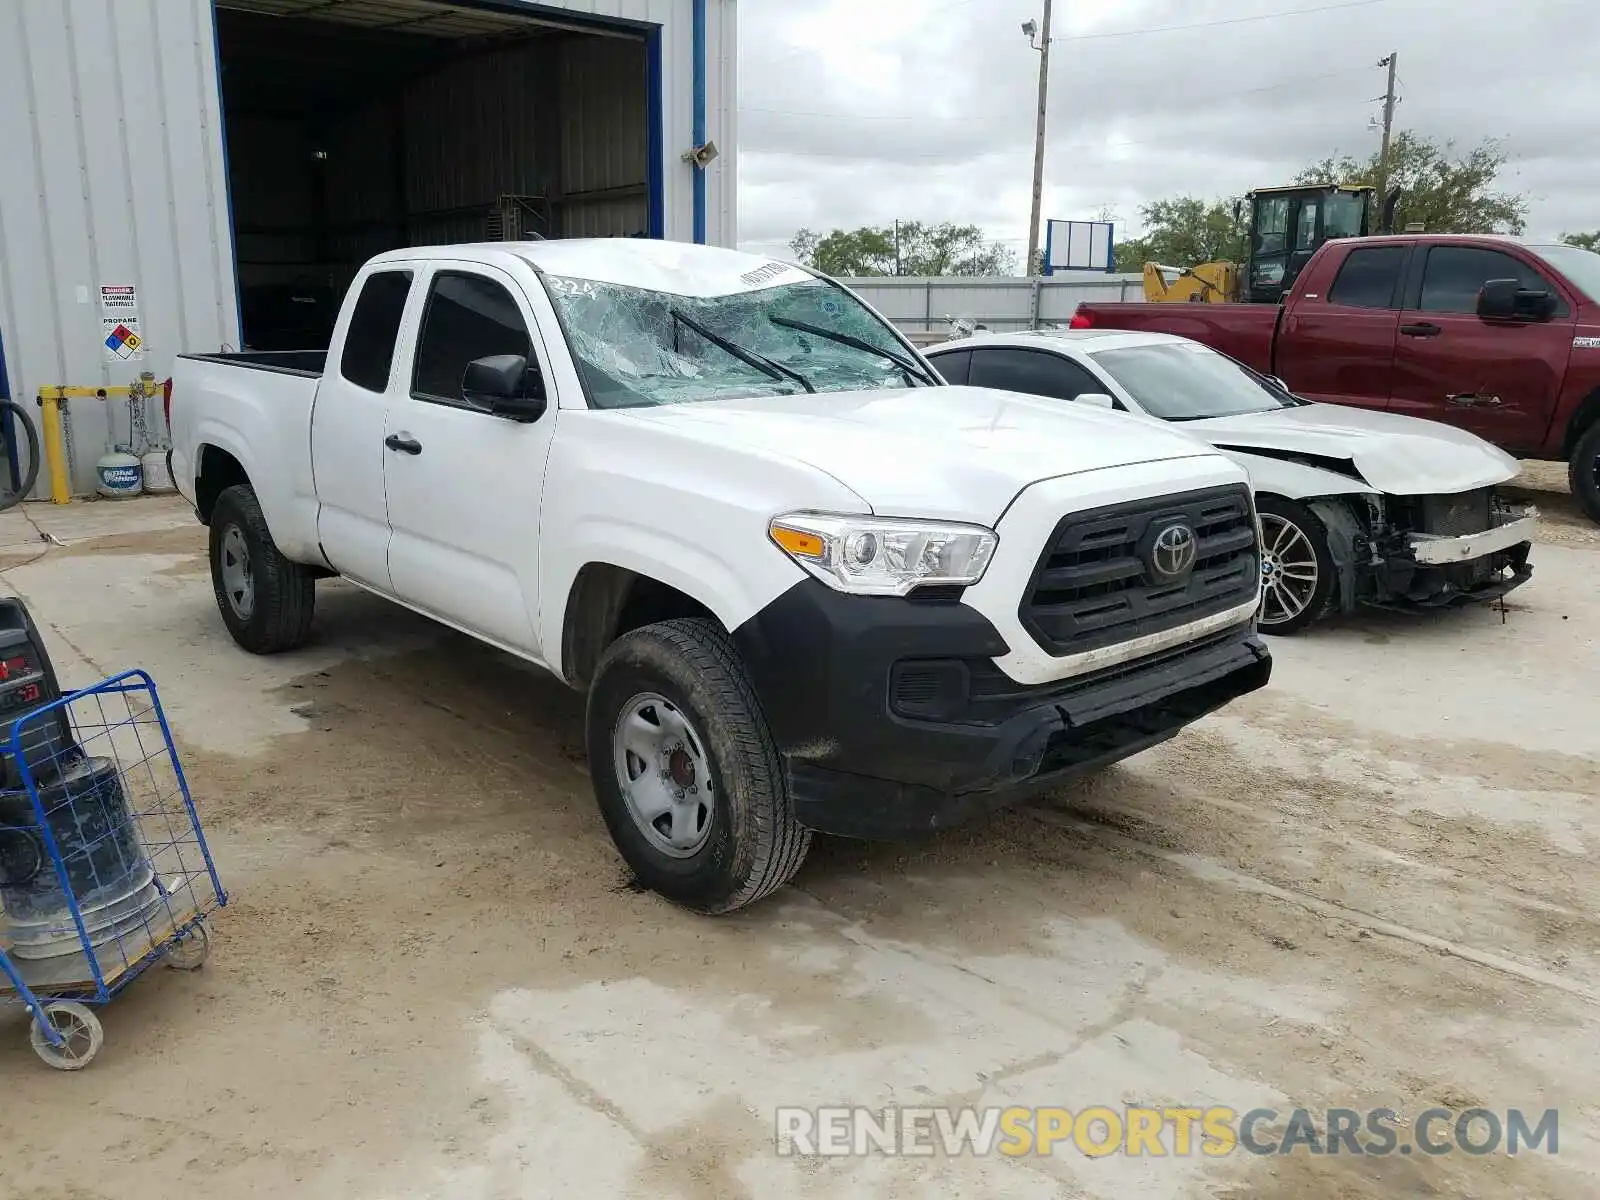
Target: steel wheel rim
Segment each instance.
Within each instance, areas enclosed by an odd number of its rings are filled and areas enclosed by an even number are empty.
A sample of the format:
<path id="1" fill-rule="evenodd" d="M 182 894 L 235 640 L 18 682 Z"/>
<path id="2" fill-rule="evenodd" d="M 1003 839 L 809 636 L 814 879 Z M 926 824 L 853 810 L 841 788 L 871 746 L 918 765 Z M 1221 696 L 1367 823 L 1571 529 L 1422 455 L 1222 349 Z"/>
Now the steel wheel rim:
<path id="1" fill-rule="evenodd" d="M 1320 583 L 1320 570 L 1315 548 L 1310 538 L 1298 525 L 1280 516 L 1263 513 L 1260 517 L 1263 535 L 1262 572 L 1262 626 L 1269 627 L 1285 624 L 1298 618 L 1308 609 L 1316 594 Z"/>
<path id="2" fill-rule="evenodd" d="M 220 555 L 220 571 L 224 589 L 231 609 L 240 620 L 248 621 L 253 613 L 254 601 L 254 581 L 248 545 L 240 528 L 236 525 L 229 525 L 223 533 Z"/>
<path id="3" fill-rule="evenodd" d="M 676 705 L 657 693 L 640 693 L 625 703 L 613 728 L 612 745 L 617 782 L 637 829 L 655 849 L 672 858 L 690 858 L 704 847 L 710 836 L 715 804 L 713 775 L 704 739 L 687 715 Z"/>
<path id="4" fill-rule="evenodd" d="M 64 1061 L 77 1062 L 92 1052 L 94 1038 L 92 1029 L 77 1013 L 54 1011 L 43 1015 L 51 1027 L 63 1040 L 59 1046 L 44 1039 L 44 1051 Z"/>

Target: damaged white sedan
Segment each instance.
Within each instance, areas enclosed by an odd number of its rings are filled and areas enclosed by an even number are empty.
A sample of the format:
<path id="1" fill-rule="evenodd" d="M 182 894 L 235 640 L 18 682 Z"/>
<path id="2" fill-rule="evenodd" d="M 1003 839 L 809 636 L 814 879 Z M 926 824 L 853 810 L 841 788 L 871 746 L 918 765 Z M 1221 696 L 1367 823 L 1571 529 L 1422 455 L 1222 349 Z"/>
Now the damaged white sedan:
<path id="1" fill-rule="evenodd" d="M 1103 330 L 1062 330 L 979 336 L 930 347 L 926 353 L 946 381 L 1094 404 L 1165 422 L 1177 422 L 1237 460 L 1251 474 L 1264 538 L 1261 628 L 1268 633 L 1291 633 L 1334 611 L 1351 611 L 1359 605 L 1431 607 L 1497 599 L 1530 578 L 1529 554 L 1537 516 L 1532 509 L 1511 504 L 1496 489 L 1518 474 L 1517 461 L 1473 434 L 1438 423 L 1384 412 L 1308 402 L 1289 393 L 1282 385 L 1197 342 L 1171 335 Z"/>

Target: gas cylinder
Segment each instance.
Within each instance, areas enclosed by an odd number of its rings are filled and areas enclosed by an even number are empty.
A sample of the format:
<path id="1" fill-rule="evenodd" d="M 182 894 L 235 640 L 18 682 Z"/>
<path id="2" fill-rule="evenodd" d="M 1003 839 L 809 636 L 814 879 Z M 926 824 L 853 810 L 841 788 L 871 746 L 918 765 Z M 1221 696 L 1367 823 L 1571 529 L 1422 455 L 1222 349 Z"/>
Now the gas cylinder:
<path id="1" fill-rule="evenodd" d="M 99 457 L 96 464 L 97 490 L 102 497 L 116 499 L 136 497 L 142 491 L 143 471 L 140 458 L 118 447 Z"/>
<path id="2" fill-rule="evenodd" d="M 140 457 L 143 489 L 146 493 L 169 493 L 176 490 L 167 465 L 167 450 L 153 447 Z"/>

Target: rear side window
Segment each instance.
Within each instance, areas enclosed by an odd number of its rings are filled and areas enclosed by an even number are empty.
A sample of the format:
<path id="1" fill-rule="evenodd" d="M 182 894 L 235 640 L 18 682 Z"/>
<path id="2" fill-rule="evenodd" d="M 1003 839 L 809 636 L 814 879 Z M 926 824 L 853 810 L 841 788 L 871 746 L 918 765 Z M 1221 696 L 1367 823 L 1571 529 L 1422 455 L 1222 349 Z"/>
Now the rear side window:
<path id="1" fill-rule="evenodd" d="M 1006 390 L 1047 397 L 1071 400 L 1082 394 L 1103 392 L 1107 389 L 1087 371 L 1070 360 L 1042 351 L 999 347 L 974 351 L 967 382 L 974 386 Z"/>
<path id="2" fill-rule="evenodd" d="M 930 356 L 930 360 L 938 373 L 947 383 L 954 385 L 966 384 L 968 380 L 971 352 L 967 351 L 958 351 L 945 354 Z"/>
<path id="3" fill-rule="evenodd" d="M 349 382 L 370 391 L 382 393 L 387 389 L 401 319 L 412 281 L 412 273 L 408 271 L 375 272 L 366 279 L 356 303 L 346 334 L 340 361 L 340 374 Z"/>
<path id="4" fill-rule="evenodd" d="M 1387 246 L 1350 250 L 1328 295 L 1329 303 L 1368 308 L 1396 308 L 1396 296 L 1406 253 L 1404 246 Z"/>
<path id="5" fill-rule="evenodd" d="M 1487 248 L 1467 246 L 1436 246 L 1429 250 L 1423 278 L 1419 307 L 1423 311 L 1454 313 L 1476 313 L 1479 290 L 1490 280 L 1515 279 L 1525 288 L 1555 291 L 1536 270 L 1508 254 Z M 1567 315 L 1565 302 L 1559 305 L 1556 315 Z"/>
<path id="6" fill-rule="evenodd" d="M 412 391 L 418 397 L 454 403 L 464 403 L 461 385 L 466 366 L 477 358 L 515 353 L 533 362 L 529 332 L 513 297 L 503 285 L 484 276 L 443 271 L 434 278 L 424 315 L 414 369 Z"/>

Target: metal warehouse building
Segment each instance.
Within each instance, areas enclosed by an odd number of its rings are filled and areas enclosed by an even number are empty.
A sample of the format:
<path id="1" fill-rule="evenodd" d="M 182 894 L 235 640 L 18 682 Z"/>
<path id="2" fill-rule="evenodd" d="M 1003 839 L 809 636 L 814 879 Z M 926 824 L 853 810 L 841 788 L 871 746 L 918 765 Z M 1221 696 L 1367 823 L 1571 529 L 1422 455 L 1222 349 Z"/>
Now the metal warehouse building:
<path id="1" fill-rule="evenodd" d="M 93 387 L 130 383 L 144 370 L 166 377 L 174 354 L 185 350 L 302 348 L 326 342 L 342 292 L 362 261 L 377 251 L 412 244 L 572 236 L 643 236 L 735 244 L 735 6 L 732 0 L 7 0 L 0 8 L 0 385 L 19 400 L 50 384 Z M 75 487 L 86 491 L 106 437 L 105 407 L 96 400 L 72 402 Z M 704 167 L 687 155 L 709 141 L 721 152 Z"/>

